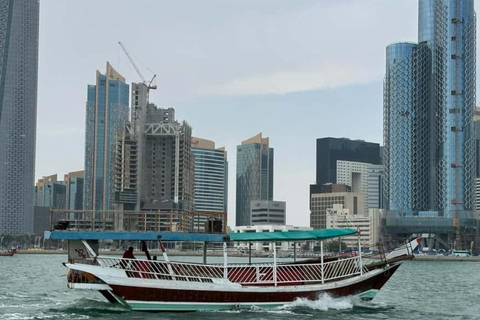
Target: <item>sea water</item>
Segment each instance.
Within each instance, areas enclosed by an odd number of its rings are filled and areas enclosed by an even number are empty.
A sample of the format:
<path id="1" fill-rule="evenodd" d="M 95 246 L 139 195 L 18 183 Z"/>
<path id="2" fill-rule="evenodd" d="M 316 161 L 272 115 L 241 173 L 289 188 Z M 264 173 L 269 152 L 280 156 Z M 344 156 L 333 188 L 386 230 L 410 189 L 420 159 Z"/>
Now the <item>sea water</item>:
<path id="1" fill-rule="evenodd" d="M 413 319 L 480 319 L 480 262 L 430 261 L 406 261 L 371 302 L 365 302 L 352 297 L 334 298 L 328 295 L 321 295 L 314 301 L 300 299 L 290 304 L 273 309 L 266 310 L 258 308 L 217 312 L 169 313 L 149 313 L 133 312 L 121 306 L 109 303 L 96 291 L 69 290 L 66 286 L 66 269 L 61 263 L 66 261 L 66 255 L 56 255 L 34 254 L 24 255 L 18 254 L 12 257 L 0 257 L 0 320 L 7 319 L 195 319 L 211 319 L 215 320 L 238 319 L 244 320 L 253 319 L 283 319 L 287 320 L 300 319 Z M 202 259 L 198 257 L 178 257 L 177 260 Z"/>

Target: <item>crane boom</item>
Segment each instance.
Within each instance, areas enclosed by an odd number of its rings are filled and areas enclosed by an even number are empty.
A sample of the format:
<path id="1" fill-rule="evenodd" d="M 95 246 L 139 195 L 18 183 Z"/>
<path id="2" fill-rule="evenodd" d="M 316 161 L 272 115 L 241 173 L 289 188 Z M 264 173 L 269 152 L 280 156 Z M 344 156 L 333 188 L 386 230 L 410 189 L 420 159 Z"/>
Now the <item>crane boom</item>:
<path id="1" fill-rule="evenodd" d="M 136 64 L 126 48 L 120 41 L 118 43 L 121 47 L 128 58 L 135 69 L 137 73 L 140 77 L 142 81 L 147 88 L 148 90 L 153 89 L 157 89 L 157 88 L 156 84 L 153 83 L 156 77 L 156 75 L 155 73 L 150 81 L 147 81 Z M 150 72 L 151 70 L 147 68 Z"/>
<path id="2" fill-rule="evenodd" d="M 133 66 L 143 82 L 146 84 L 146 81 L 143 75 L 135 63 L 133 59 L 129 53 L 124 45 L 119 41 L 118 43 L 121 47 L 130 61 Z"/>

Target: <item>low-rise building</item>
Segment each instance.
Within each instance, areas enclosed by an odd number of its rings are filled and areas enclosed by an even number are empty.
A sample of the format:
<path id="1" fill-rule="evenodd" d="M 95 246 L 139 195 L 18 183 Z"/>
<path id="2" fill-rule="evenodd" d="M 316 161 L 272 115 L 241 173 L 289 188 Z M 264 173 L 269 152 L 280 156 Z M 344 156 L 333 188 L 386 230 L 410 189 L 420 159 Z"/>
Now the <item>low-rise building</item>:
<path id="1" fill-rule="evenodd" d="M 346 208 L 341 204 L 334 204 L 332 207 L 327 209 L 326 222 L 328 228 L 355 228 L 360 230 L 360 238 L 362 247 L 372 249 L 376 247 L 380 236 L 380 231 L 381 209 L 369 209 L 368 213 L 360 214 L 354 214 L 350 209 Z M 358 248 L 358 235 L 352 235 L 350 236 L 341 237 L 341 241 L 346 243 L 349 248 Z"/>
<path id="2" fill-rule="evenodd" d="M 310 226 L 315 229 L 323 229 L 327 228 L 326 218 L 327 216 L 327 209 L 331 209 L 334 205 L 339 204 L 343 205 L 343 208 L 349 209 L 351 213 L 355 215 L 358 214 L 362 215 L 365 213 L 364 194 L 353 192 L 333 192 L 329 193 L 315 193 L 311 195 L 310 204 L 311 211 L 310 220 Z M 348 190 L 347 185 L 344 190 Z"/>
<path id="3" fill-rule="evenodd" d="M 237 226 L 231 228 L 231 232 L 241 233 L 256 232 L 271 232 L 292 231 L 294 230 L 299 231 L 312 230 L 312 227 L 305 227 L 286 225 L 254 225 L 250 226 Z M 268 252 L 273 251 L 274 242 L 252 242 L 252 251 L 263 252 Z M 294 249 L 294 243 L 298 250 L 305 242 L 276 242 L 276 251 L 288 251 Z M 234 242 L 234 248 L 243 252 L 248 252 L 249 248 L 249 242 Z"/>
<path id="4" fill-rule="evenodd" d="M 252 225 L 286 225 L 286 202 L 282 201 L 264 200 L 252 200 L 250 206 L 250 220 Z"/>

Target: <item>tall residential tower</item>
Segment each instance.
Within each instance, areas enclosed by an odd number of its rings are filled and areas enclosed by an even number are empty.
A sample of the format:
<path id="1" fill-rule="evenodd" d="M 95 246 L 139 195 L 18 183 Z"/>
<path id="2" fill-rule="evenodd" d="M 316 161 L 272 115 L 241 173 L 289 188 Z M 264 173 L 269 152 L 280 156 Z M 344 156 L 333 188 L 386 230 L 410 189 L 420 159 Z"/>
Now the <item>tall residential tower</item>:
<path id="1" fill-rule="evenodd" d="M 110 210 L 114 208 L 114 195 L 115 197 L 113 166 L 114 154 L 117 131 L 123 131 L 129 114 L 129 87 L 124 78 L 107 61 L 106 74 L 96 73 L 96 85 L 89 85 L 87 90 L 86 123 L 85 160 L 84 201 L 84 210 Z"/>
<path id="2" fill-rule="evenodd" d="M 36 130 L 37 97 L 38 53 L 39 23 L 39 2 L 35 0 L 0 0 L 0 167 L 0 235 L 18 235 L 33 232 L 34 175 Z"/>
<path id="3" fill-rule="evenodd" d="M 192 137 L 192 153 L 195 161 L 194 172 L 195 180 L 194 187 L 195 211 L 214 212 L 226 212 L 228 200 L 228 170 L 227 153 L 223 147 L 219 148 L 215 148 L 215 142 L 208 140 L 195 137 Z"/>
<path id="4" fill-rule="evenodd" d="M 251 224 L 250 217 L 250 206 L 252 200 L 273 200 L 273 179 L 274 149 L 269 147 L 269 137 L 263 138 L 261 132 L 259 134 L 247 140 L 243 141 L 241 145 L 237 146 L 237 170 L 236 193 L 236 226 L 243 226 Z"/>

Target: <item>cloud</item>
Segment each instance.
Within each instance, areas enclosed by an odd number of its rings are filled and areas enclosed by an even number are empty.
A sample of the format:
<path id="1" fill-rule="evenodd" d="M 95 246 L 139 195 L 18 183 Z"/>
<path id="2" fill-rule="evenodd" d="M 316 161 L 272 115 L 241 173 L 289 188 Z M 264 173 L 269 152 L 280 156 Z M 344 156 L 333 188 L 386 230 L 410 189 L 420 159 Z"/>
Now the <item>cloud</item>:
<path id="1" fill-rule="evenodd" d="M 198 94 L 203 95 L 251 95 L 274 94 L 283 94 L 313 90 L 325 89 L 329 89 L 367 83 L 381 78 L 383 74 L 373 72 L 366 67 L 361 65 L 352 65 L 332 63 L 330 64 L 325 64 L 316 69 L 310 70 L 304 70 L 282 71 L 242 78 L 217 84 L 203 86 L 199 88 Z"/>

